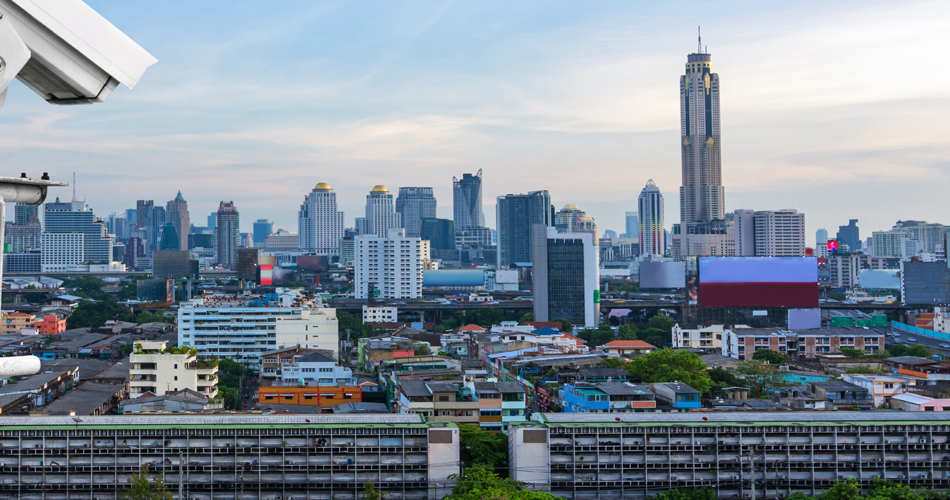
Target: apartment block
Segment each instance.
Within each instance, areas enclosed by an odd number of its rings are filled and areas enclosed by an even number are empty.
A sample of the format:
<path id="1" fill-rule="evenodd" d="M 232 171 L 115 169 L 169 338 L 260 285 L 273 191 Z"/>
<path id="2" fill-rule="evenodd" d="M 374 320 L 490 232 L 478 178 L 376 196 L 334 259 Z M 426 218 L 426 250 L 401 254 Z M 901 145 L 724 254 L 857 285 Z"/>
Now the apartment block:
<path id="1" fill-rule="evenodd" d="M 795 330 L 755 329 L 750 328 L 728 329 L 723 332 L 722 355 L 741 360 L 751 359 L 755 351 L 769 349 L 792 357 L 811 358 L 824 354 L 839 353 L 841 347 L 862 350 L 866 353 L 872 354 L 884 348 L 884 330 L 843 327 Z"/>
<path id="2" fill-rule="evenodd" d="M 338 353 L 338 322 L 335 308 L 306 308 L 295 302 L 285 306 L 265 305 L 259 297 L 213 296 L 182 303 L 178 313 L 179 345 L 196 347 L 202 357 L 213 356 L 232 359 L 245 364 L 258 364 L 262 353 L 281 347 L 299 345 L 304 348 L 321 349 Z"/>
<path id="3" fill-rule="evenodd" d="M 783 499 L 799 491 L 814 497 L 841 481 L 852 479 L 865 488 L 880 479 L 931 489 L 946 489 L 950 484 L 950 460 L 946 460 L 950 437 L 950 413 L 924 412 L 896 412 L 878 413 L 856 412 L 732 412 L 697 414 L 627 414 L 535 413 L 529 422 L 512 425 L 509 430 L 509 454 L 511 478 L 526 483 L 530 489 L 542 490 L 569 500 L 604 498 L 645 499 L 675 488 L 713 487 L 719 498 L 749 498 L 754 485 L 756 498 Z"/>
<path id="4" fill-rule="evenodd" d="M 0 334 L 20 334 L 24 328 L 33 328 L 36 320 L 36 316 L 31 314 L 16 312 L 4 312 L 2 315 L 2 325 L 0 325 Z"/>
<path id="5" fill-rule="evenodd" d="M 209 398 L 214 398 L 217 394 L 217 361 L 198 360 L 197 350 L 177 349 L 167 350 L 167 341 L 143 341 L 135 342 L 133 351 L 130 355 L 130 397 L 134 399 L 149 393 L 159 396 L 185 389 L 190 389 Z"/>
<path id="6" fill-rule="evenodd" d="M 372 482 L 378 490 L 405 500 L 439 499 L 449 494 L 455 482 L 448 477 L 459 472 L 459 430 L 453 424 L 427 422 L 413 415 L 327 415 L 157 416 L 18 417 L 17 425 L 6 427 L 0 439 L 0 494 L 23 500 L 58 499 L 116 499 L 129 491 L 128 478 L 142 470 L 163 474 L 168 489 L 183 498 L 199 500 L 228 499 L 317 499 L 356 500 L 362 497 L 365 482 Z"/>
<path id="7" fill-rule="evenodd" d="M 723 325 L 713 325 L 696 329 L 683 329 L 676 323 L 672 330 L 672 346 L 675 348 L 687 348 L 700 349 L 712 352 L 718 353 L 722 350 Z"/>
<path id="8" fill-rule="evenodd" d="M 429 242 L 420 238 L 406 237 L 405 229 L 389 229 L 387 236 L 382 237 L 374 234 L 362 235 L 355 238 L 354 277 L 354 298 L 366 299 L 371 293 L 376 297 L 391 299 L 422 298 L 423 272 L 430 258 Z"/>

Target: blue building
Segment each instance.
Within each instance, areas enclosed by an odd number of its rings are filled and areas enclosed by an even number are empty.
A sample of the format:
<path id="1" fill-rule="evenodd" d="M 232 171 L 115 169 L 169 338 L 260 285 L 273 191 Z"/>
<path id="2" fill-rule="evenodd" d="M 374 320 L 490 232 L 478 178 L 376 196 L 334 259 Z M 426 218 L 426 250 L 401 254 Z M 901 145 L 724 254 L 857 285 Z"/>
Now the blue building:
<path id="1" fill-rule="evenodd" d="M 656 383 L 650 384 L 650 388 L 655 394 L 657 399 L 663 404 L 670 406 L 677 411 L 687 411 L 694 408 L 701 408 L 701 393 L 697 390 L 683 383 L 674 382 L 672 383 Z"/>
<path id="2" fill-rule="evenodd" d="M 626 382 L 611 382 L 589 383 L 578 382 L 565 385 L 561 397 L 563 404 L 562 413 L 616 413 L 639 412 L 654 412 L 656 407 L 656 395 L 645 387 Z"/>

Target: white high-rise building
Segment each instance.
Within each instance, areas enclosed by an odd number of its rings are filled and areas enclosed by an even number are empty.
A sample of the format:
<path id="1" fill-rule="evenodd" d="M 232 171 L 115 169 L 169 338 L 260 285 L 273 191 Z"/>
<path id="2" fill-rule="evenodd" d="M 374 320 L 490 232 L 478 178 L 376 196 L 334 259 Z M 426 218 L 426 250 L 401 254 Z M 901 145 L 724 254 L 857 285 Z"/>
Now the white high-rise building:
<path id="1" fill-rule="evenodd" d="M 804 215 L 796 210 L 758 211 L 744 209 L 735 211 L 733 215 L 735 240 L 735 256 L 783 257 L 804 256 L 805 252 L 805 224 Z"/>
<path id="2" fill-rule="evenodd" d="M 398 228 L 389 230 L 385 237 L 373 235 L 363 235 L 355 237 L 354 276 L 355 297 L 359 299 L 368 298 L 371 286 L 378 293 L 377 298 L 392 299 L 422 298 L 423 272 L 430 256 L 429 242 L 420 238 L 406 237 L 404 229 Z"/>
<path id="3" fill-rule="evenodd" d="M 599 289 L 599 249 L 597 236 L 594 232 L 582 231 L 568 233 L 560 232 L 555 228 L 536 223 L 532 228 L 532 243 L 534 296 L 533 309 L 535 321 L 550 321 L 554 319 L 566 319 L 573 324 L 594 327 L 600 322 Z"/>
<path id="4" fill-rule="evenodd" d="M 815 256 L 821 258 L 827 258 L 828 256 L 827 244 L 828 238 L 828 231 L 820 227 L 816 232 L 816 237 Z"/>
<path id="5" fill-rule="evenodd" d="M 182 303 L 178 312 L 178 346 L 196 347 L 199 357 L 210 357 L 229 358 L 241 363 L 255 366 L 259 363 L 261 353 L 281 347 L 296 346 L 312 349 L 320 349 L 338 352 L 339 345 L 337 311 L 332 308 L 305 308 L 294 304 L 291 299 L 282 306 L 278 305 L 259 306 L 254 302 L 261 297 L 208 296 Z"/>
<path id="6" fill-rule="evenodd" d="M 374 235 L 385 238 L 388 234 L 389 229 L 395 229 L 402 228 L 402 222 L 400 214 L 395 211 L 393 196 L 384 185 L 376 185 L 367 196 L 365 217 L 356 219 L 357 229 L 360 235 Z"/>
<path id="7" fill-rule="evenodd" d="M 41 236 L 41 272 L 49 272 L 68 271 L 70 266 L 82 265 L 84 261 L 84 234 L 79 232 L 73 233 L 48 233 L 44 232 Z"/>
<path id="8" fill-rule="evenodd" d="M 83 201 L 62 202 L 57 198 L 55 202 L 45 204 L 44 238 L 46 233 L 81 233 L 83 237 L 83 252 L 81 264 L 102 264 L 109 265 L 112 260 L 114 239 L 108 232 L 104 221 L 96 217 L 92 210 Z M 48 253 L 44 248 L 43 254 Z"/>
<path id="9" fill-rule="evenodd" d="M 638 213 L 640 217 L 639 232 L 639 238 L 640 256 L 645 257 L 662 257 L 665 252 L 664 207 L 663 195 L 652 179 L 650 179 L 640 193 L 638 200 Z"/>
<path id="10" fill-rule="evenodd" d="M 307 195 L 298 212 L 298 248 L 304 251 L 327 256 L 339 255 L 340 241 L 343 237 L 344 227 L 344 213 L 337 210 L 336 194 L 328 183 L 322 182 L 314 187 L 311 193 Z"/>

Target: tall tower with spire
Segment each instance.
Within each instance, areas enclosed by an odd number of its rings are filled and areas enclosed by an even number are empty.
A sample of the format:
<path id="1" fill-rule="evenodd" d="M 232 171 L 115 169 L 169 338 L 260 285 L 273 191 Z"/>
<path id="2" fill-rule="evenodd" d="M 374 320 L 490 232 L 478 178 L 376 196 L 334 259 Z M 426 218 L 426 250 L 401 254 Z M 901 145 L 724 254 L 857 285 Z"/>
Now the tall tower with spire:
<path id="1" fill-rule="evenodd" d="M 188 250 L 188 235 L 190 232 L 190 219 L 186 201 L 183 197 L 180 190 L 174 199 L 168 202 L 166 206 L 166 221 L 173 225 L 180 242 L 179 246 L 179 250 Z"/>
<path id="2" fill-rule="evenodd" d="M 724 196 L 721 173 L 719 76 L 713 70 L 710 54 L 704 50 L 700 36 L 696 53 L 688 54 L 685 74 L 680 79 L 681 145 L 682 185 L 680 189 L 680 222 L 678 229 L 681 240 L 679 245 L 674 244 L 680 256 L 697 255 L 691 249 L 703 249 L 704 244 L 694 245 L 685 241 L 692 235 L 704 235 L 708 232 L 704 225 L 714 221 L 721 221 L 725 219 Z"/>

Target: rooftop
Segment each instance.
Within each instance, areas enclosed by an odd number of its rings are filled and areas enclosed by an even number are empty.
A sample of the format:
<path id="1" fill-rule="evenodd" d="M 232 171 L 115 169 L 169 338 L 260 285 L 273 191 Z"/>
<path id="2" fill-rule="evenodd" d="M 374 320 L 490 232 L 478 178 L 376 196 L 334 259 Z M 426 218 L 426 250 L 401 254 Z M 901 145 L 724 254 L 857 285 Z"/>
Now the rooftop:
<path id="1" fill-rule="evenodd" d="M 797 425 L 843 425 L 864 424 L 879 425 L 892 422 L 937 422 L 944 425 L 950 424 L 950 412 L 913 412 L 891 411 L 855 412 L 822 412 L 760 412 L 718 413 L 615 413 L 607 414 L 585 413 L 537 413 L 532 416 L 533 423 L 542 422 L 551 424 L 568 425 L 572 424 L 593 426 L 610 424 L 657 425 L 686 425 L 690 426 L 713 425 L 735 425 L 739 426 L 760 425 L 766 426 L 778 423 Z"/>
<path id="2" fill-rule="evenodd" d="M 4 420 L 4 425 L 11 429 L 20 426 L 67 426 L 71 428 L 96 426 L 109 429 L 111 428 L 155 426 L 179 427 L 196 426 L 231 427 L 274 427 L 318 425 L 358 426 L 363 425 L 402 425 L 423 424 L 423 419 L 419 415 L 401 414 L 371 415 L 287 415 L 240 415 L 217 414 L 213 415 L 141 415 L 91 416 L 83 417 L 79 423 L 68 417 L 55 416 L 33 417 L 9 417 Z"/>
<path id="3" fill-rule="evenodd" d="M 604 344 L 604 347 L 611 348 L 645 349 L 657 349 L 653 345 L 641 340 L 615 340 L 608 343 Z"/>
<path id="4" fill-rule="evenodd" d="M 866 389 L 851 383 L 840 381 L 822 381 L 820 382 L 808 382 L 809 385 L 831 391 L 862 391 L 866 392 Z"/>
<path id="5" fill-rule="evenodd" d="M 593 384 L 593 385 L 605 393 L 612 396 L 637 395 L 646 395 L 653 394 L 647 387 L 639 386 L 634 384 L 622 382 L 601 382 Z"/>
<path id="6" fill-rule="evenodd" d="M 40 411 L 47 412 L 52 416 L 63 415 L 68 416 L 71 411 L 75 411 L 77 416 L 89 415 L 118 393 L 125 388 L 121 385 L 90 382 L 86 382 L 62 397 L 54 401 Z"/>
<path id="7" fill-rule="evenodd" d="M 916 366 L 924 366 L 935 365 L 939 363 L 934 360 L 929 358 L 908 356 L 904 356 L 900 357 L 896 357 L 888 358 L 885 360 L 892 363 Z"/>

